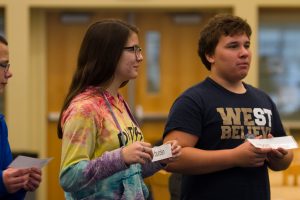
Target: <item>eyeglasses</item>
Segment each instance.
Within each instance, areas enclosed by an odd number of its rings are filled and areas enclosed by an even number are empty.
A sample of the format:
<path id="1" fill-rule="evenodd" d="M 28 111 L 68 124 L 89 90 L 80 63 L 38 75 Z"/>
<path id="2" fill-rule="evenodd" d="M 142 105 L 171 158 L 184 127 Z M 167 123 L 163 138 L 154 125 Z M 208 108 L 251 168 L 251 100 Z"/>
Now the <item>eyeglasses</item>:
<path id="1" fill-rule="evenodd" d="M 0 63 L 0 67 L 4 68 L 5 72 L 8 72 L 10 65 L 10 63 Z"/>
<path id="2" fill-rule="evenodd" d="M 136 45 L 133 45 L 135 46 L 125 47 L 123 49 L 128 51 L 133 52 L 135 53 L 137 60 L 141 55 L 142 48 L 140 46 Z"/>

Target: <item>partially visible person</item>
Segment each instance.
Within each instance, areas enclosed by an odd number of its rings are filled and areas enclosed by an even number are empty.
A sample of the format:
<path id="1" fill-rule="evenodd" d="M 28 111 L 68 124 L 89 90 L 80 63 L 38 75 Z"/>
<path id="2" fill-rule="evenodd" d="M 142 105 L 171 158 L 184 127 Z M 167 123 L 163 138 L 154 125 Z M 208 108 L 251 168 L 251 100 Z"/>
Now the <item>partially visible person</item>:
<path id="1" fill-rule="evenodd" d="M 293 156 L 292 151 L 281 148 L 275 149 L 268 148 L 264 149 L 256 148 L 248 141 L 246 137 L 268 138 L 286 135 L 276 107 L 270 97 L 264 92 L 243 82 L 249 71 L 251 60 L 250 41 L 251 29 L 248 23 L 239 17 L 227 14 L 221 14 L 212 18 L 200 33 L 198 54 L 206 68 L 210 71 L 210 75 L 203 81 L 185 91 L 174 103 L 169 114 L 164 134 L 164 142 L 177 139 L 182 148 L 182 153 L 178 160 L 168 165 L 167 170 L 183 174 L 182 183 L 181 199 L 196 200 L 200 199 L 207 200 L 218 200 L 222 199 L 239 200 L 270 200 L 270 190 L 268 168 L 277 171 L 286 169 L 291 163 Z"/>
<path id="2" fill-rule="evenodd" d="M 0 169 L 1 167 L 0 176 L 0 200 L 20 200 L 24 199 L 27 191 L 33 191 L 37 189 L 41 181 L 41 170 L 35 168 L 21 169 L 12 168 L 8 168 L 8 166 L 12 161 L 12 155 L 8 139 L 8 132 L 5 120 L 4 115 L 0 114 Z M 9 69 L 10 66 L 9 61 L 9 56 L 8 45 L 7 41 L 4 37 L 0 35 L 0 93 L 3 94 L 5 87 L 8 83 L 8 79 L 12 77 L 12 74 Z"/>
<path id="3" fill-rule="evenodd" d="M 135 79 L 138 75 L 139 66 L 143 58 L 138 38 L 138 29 L 134 26 L 115 19 L 109 19 L 96 22 L 89 27 L 83 39 L 78 57 L 77 66 L 72 82 L 61 111 L 58 127 L 58 135 L 62 140 L 62 151 L 61 160 L 60 183 L 64 191 L 67 200 L 92 199 L 98 199 L 113 200 L 117 199 L 140 200 L 149 198 L 149 192 L 142 178 L 150 176 L 178 157 L 181 149 L 176 140 L 170 141 L 173 154 L 173 158 L 151 163 L 153 155 L 150 143 L 145 142 L 142 132 L 122 95 L 119 93 L 119 89 L 127 84 L 129 80 Z"/>

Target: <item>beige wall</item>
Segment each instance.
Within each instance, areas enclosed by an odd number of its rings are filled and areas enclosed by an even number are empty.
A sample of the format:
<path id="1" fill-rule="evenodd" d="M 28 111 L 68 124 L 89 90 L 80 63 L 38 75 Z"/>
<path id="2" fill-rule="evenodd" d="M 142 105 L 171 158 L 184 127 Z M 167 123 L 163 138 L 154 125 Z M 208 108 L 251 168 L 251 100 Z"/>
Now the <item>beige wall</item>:
<path id="1" fill-rule="evenodd" d="M 49 8 L 128 8 L 151 8 L 155 9 L 166 8 L 232 8 L 235 14 L 247 19 L 253 30 L 252 43 L 253 59 L 250 73 L 246 81 L 254 85 L 258 84 L 257 50 L 257 38 L 258 12 L 259 8 L 266 8 L 279 7 L 291 8 L 300 7 L 300 0 L 254 0 L 250 1 L 242 0 L 228 0 L 218 1 L 196 0 L 187 0 L 183 1 L 179 0 L 111 0 L 0 0 L 0 7 L 5 8 L 5 20 L 6 35 L 9 42 L 11 69 L 14 75 L 10 81 L 6 93 L 6 114 L 9 130 L 9 137 L 12 149 L 16 151 L 21 151 L 25 150 L 39 153 L 42 157 L 46 156 L 46 130 L 47 116 L 46 109 L 47 105 L 46 98 L 46 76 L 45 53 L 45 21 L 44 11 Z M 39 199 L 43 199 L 44 189 L 44 184 L 39 192 Z M 47 182 L 43 180 L 43 184 Z"/>

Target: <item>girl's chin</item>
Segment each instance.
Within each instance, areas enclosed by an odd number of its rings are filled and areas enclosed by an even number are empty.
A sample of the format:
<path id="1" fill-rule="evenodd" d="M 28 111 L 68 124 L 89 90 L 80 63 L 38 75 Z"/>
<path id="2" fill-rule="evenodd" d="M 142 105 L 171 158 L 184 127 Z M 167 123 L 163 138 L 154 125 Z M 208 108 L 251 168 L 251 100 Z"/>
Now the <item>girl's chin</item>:
<path id="1" fill-rule="evenodd" d="M 136 79 L 138 76 L 138 72 L 134 73 L 133 73 L 131 77 L 131 79 Z"/>
<path id="2" fill-rule="evenodd" d="M 136 79 L 138 76 L 138 74 L 134 75 L 132 75 L 125 80 L 123 81 L 128 81 Z"/>

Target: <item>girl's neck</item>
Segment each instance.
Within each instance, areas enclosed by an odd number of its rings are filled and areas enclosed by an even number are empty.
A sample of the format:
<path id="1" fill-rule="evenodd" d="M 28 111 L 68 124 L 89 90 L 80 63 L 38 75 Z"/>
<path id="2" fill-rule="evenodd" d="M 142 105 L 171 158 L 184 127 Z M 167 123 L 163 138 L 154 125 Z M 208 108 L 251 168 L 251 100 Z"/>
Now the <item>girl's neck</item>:
<path id="1" fill-rule="evenodd" d="M 112 96 L 116 98 L 118 94 L 119 86 L 115 84 L 112 84 L 106 88 L 106 92 L 107 90 Z"/>

